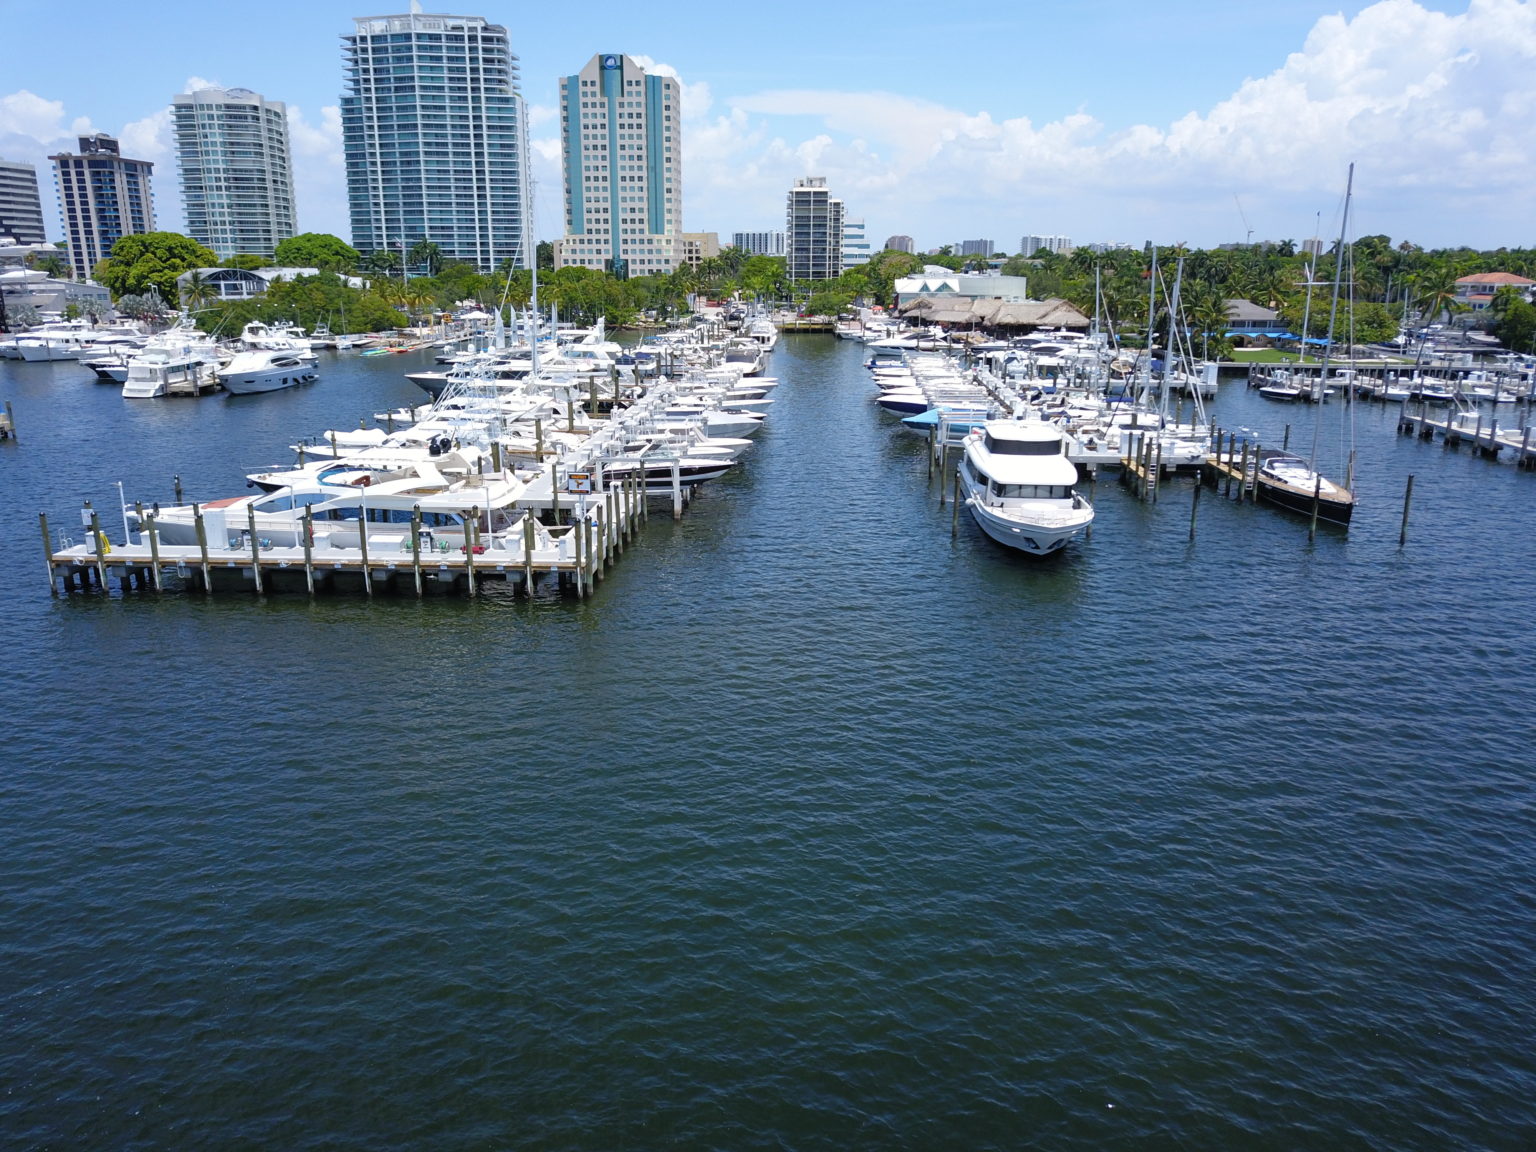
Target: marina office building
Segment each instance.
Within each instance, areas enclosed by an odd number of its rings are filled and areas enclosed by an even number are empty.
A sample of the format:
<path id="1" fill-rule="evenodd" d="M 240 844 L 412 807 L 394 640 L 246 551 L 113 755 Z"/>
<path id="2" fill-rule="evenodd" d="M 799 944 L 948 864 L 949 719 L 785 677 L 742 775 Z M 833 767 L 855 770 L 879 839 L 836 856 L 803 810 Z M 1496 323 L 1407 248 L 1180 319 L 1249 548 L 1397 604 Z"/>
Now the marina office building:
<path id="1" fill-rule="evenodd" d="M 45 234 L 40 191 L 35 168 L 32 164 L 0 160 L 0 237 L 7 237 L 21 245 L 44 244 Z"/>
<path id="2" fill-rule="evenodd" d="M 466 261 L 487 272 L 509 258 L 515 267 L 527 267 L 533 258 L 526 110 L 518 85 L 518 58 L 511 52 L 506 28 L 473 16 L 412 13 L 355 19 L 355 33 L 342 37 L 346 79 L 340 105 L 353 246 L 365 255 L 381 250 L 405 251 L 423 238 L 437 244 L 444 259 Z"/>
<path id="3" fill-rule="evenodd" d="M 119 142 L 108 134 L 101 133 L 79 138 L 80 155 L 64 152 L 48 157 L 53 163 L 58 186 L 64 235 L 76 279 L 86 280 L 97 263 L 109 256 L 116 241 L 125 235 L 145 233 L 156 230 L 151 186 L 152 162 L 124 158 L 120 154 Z"/>
<path id="4" fill-rule="evenodd" d="M 629 56 L 611 53 L 594 55 L 580 72 L 561 80 L 561 116 L 566 235 L 556 244 L 555 267 L 574 265 L 606 270 L 620 276 L 670 273 L 686 259 L 682 226 L 682 179 L 680 133 L 680 88 L 675 78 L 649 74 Z"/>
<path id="5" fill-rule="evenodd" d="M 798 178 L 787 199 L 787 275 L 791 280 L 814 279 L 836 279 L 843 271 L 842 237 L 844 218 L 844 206 L 841 200 L 831 197 L 823 177 Z"/>
<path id="6" fill-rule="evenodd" d="M 273 255 L 278 243 L 296 234 L 291 155 L 285 105 L 242 88 L 227 89 L 211 88 L 173 97 L 172 108 L 187 234 L 225 260 L 237 254 Z"/>

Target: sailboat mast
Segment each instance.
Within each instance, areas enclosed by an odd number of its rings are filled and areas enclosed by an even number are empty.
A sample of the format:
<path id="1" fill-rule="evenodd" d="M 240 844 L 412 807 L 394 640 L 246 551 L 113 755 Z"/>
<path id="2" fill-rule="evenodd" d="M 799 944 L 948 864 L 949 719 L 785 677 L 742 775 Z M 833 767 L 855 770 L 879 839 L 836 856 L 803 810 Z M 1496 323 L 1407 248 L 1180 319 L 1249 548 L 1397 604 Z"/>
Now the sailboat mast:
<path id="1" fill-rule="evenodd" d="M 1339 239 L 1335 257 L 1335 272 L 1326 341 L 1318 379 L 1317 403 L 1322 402 L 1335 328 L 1343 271 L 1345 240 L 1347 234 L 1354 165 L 1351 161 L 1349 166 Z M 1314 420 L 1310 466 L 1315 472 L 1319 432 L 1322 421 L 1318 418 Z"/>

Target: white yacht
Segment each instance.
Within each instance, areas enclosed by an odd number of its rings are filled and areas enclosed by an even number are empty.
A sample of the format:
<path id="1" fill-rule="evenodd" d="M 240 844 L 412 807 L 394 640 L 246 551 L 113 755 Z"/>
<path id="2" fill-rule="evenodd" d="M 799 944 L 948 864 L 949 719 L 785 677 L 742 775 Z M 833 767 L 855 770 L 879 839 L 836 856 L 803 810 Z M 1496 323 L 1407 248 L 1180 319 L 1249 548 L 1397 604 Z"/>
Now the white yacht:
<path id="1" fill-rule="evenodd" d="M 968 435 L 958 473 L 967 506 L 981 529 L 996 542 L 1032 555 L 1045 555 L 1060 549 L 1092 522 L 1093 507 L 1074 490 L 1078 470 L 1065 454 L 1064 435 L 1057 426 L 1038 421 L 993 420 Z"/>
<path id="2" fill-rule="evenodd" d="M 188 322 L 151 337 L 144 347 L 126 361 L 123 378 L 122 396 L 129 399 L 144 399 L 176 394 L 195 394 L 216 386 L 218 367 L 227 356 L 211 337 L 198 331 Z"/>
<path id="3" fill-rule="evenodd" d="M 219 380 L 231 394 L 248 394 L 274 391 L 311 382 L 317 378 L 311 360 L 305 360 L 297 351 L 262 349 L 248 349 L 235 355 L 219 372 Z"/>
<path id="4" fill-rule="evenodd" d="M 251 321 L 244 326 L 240 338 L 240 345 L 247 350 L 259 350 L 287 352 L 308 363 L 314 364 L 318 359 L 311 347 L 310 341 L 300 329 L 281 324 L 269 325 L 261 321 Z"/>

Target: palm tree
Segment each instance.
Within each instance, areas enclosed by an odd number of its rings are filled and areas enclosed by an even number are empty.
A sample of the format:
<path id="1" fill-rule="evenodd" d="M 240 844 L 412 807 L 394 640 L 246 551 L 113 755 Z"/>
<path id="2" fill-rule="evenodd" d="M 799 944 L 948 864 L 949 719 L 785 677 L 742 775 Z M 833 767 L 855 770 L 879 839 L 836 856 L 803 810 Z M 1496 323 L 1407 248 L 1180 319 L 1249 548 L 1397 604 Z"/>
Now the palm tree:
<path id="1" fill-rule="evenodd" d="M 1452 266 L 1441 264 L 1426 270 L 1413 278 L 1413 302 L 1427 320 L 1435 320 L 1456 301 L 1456 270 Z"/>
<path id="2" fill-rule="evenodd" d="M 213 286 L 200 270 L 194 269 L 187 273 L 183 281 L 181 294 L 183 307 L 189 311 L 196 311 L 209 305 L 218 299 L 218 295 Z"/>
<path id="3" fill-rule="evenodd" d="M 439 245 L 424 237 L 414 244 L 409 252 L 408 263 L 425 266 L 429 276 L 435 276 L 441 268 L 442 262 L 442 253 Z"/>

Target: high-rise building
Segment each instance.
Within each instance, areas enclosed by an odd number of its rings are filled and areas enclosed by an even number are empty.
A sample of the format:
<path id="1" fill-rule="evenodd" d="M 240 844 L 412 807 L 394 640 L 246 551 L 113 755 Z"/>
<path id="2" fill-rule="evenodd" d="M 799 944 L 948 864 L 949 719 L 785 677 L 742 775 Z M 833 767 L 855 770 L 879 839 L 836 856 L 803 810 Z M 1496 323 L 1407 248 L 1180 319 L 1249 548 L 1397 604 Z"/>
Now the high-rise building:
<path id="1" fill-rule="evenodd" d="M 221 260 L 243 253 L 271 257 L 279 243 L 297 233 L 286 107 L 244 88 L 210 88 L 173 96 L 172 107 L 187 235 L 214 251 Z"/>
<path id="2" fill-rule="evenodd" d="M 383 249 L 406 252 L 421 239 L 435 243 L 444 259 L 463 260 L 487 272 L 509 258 L 517 268 L 533 261 L 526 113 L 518 85 L 518 59 L 510 50 L 507 29 L 476 16 L 413 13 L 355 19 L 355 33 L 342 37 L 347 78 L 340 106 L 353 246 L 365 255 Z"/>
<path id="3" fill-rule="evenodd" d="M 1074 246 L 1067 236 L 1025 235 L 1021 237 L 1018 255 L 1031 259 L 1042 249 L 1057 255 L 1070 255 Z"/>
<path id="4" fill-rule="evenodd" d="M 668 273 L 683 261 L 680 123 L 680 88 L 675 78 L 649 74 L 628 55 L 596 54 L 579 73 L 561 80 L 562 153 L 564 165 L 565 235 L 556 248 L 556 266 L 576 265 L 609 270 L 620 276 Z"/>
<path id="5" fill-rule="evenodd" d="M 897 234 L 889 237 L 885 242 L 884 249 L 912 254 L 915 249 L 914 239 L 908 235 Z"/>
<path id="6" fill-rule="evenodd" d="M 25 163 L 0 160 L 0 236 L 8 237 L 23 245 L 45 243 L 45 235 L 40 193 L 35 165 Z"/>
<path id="7" fill-rule="evenodd" d="M 152 162 L 122 158 L 117 139 L 102 133 L 79 138 L 80 155 L 64 152 L 48 157 L 53 163 L 58 186 L 64 234 L 75 277 L 86 280 L 97 263 L 110 255 L 113 245 L 123 236 L 156 230 L 151 186 Z"/>
<path id="8" fill-rule="evenodd" d="M 836 278 L 842 271 L 842 238 L 844 207 L 842 201 L 831 197 L 823 177 L 798 178 L 787 199 L 787 275 L 791 280 Z"/>
<path id="9" fill-rule="evenodd" d="M 864 219 L 845 219 L 842 228 L 842 266 L 845 271 L 868 263 L 871 255 Z"/>
<path id="10" fill-rule="evenodd" d="M 959 243 L 958 248 L 958 256 L 980 256 L 989 258 L 993 255 L 994 247 L 993 241 L 986 239 L 979 239 L 975 240 L 966 240 Z"/>
<path id="11" fill-rule="evenodd" d="M 782 231 L 764 231 L 762 232 L 734 232 L 732 238 L 732 246 L 753 255 L 763 255 L 782 258 L 786 253 L 786 234 Z"/>

